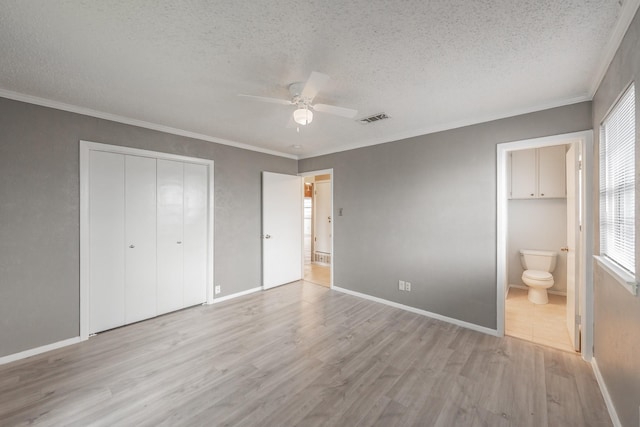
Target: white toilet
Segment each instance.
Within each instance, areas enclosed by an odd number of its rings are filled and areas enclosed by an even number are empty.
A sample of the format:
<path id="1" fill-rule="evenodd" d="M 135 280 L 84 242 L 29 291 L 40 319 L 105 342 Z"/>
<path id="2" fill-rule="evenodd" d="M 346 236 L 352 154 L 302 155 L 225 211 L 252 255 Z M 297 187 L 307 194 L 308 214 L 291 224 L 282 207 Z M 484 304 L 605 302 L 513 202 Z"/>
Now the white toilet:
<path id="1" fill-rule="evenodd" d="M 547 289 L 552 287 L 554 283 L 554 279 L 551 273 L 555 270 L 557 253 L 550 251 L 520 249 L 520 254 L 521 262 L 524 269 L 522 280 L 528 287 L 528 298 L 532 303 L 539 304 L 547 304 L 548 300 Z"/>

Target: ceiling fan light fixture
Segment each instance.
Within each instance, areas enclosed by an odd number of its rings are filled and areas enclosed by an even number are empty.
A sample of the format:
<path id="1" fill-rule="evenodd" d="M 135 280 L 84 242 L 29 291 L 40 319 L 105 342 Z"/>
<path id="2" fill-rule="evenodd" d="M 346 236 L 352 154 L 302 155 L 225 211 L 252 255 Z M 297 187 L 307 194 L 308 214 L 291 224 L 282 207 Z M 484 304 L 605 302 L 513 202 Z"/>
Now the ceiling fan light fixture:
<path id="1" fill-rule="evenodd" d="M 313 118 L 313 112 L 306 108 L 299 108 L 293 112 L 293 115 L 294 121 L 300 125 L 306 125 L 312 122 Z"/>

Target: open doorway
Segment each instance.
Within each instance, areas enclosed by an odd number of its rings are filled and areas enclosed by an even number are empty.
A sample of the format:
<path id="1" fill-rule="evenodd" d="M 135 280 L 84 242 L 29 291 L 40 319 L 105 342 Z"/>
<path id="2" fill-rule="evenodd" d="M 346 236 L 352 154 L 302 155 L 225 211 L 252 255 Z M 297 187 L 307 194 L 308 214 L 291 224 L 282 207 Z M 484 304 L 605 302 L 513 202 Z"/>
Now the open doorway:
<path id="1" fill-rule="evenodd" d="M 575 292 L 568 292 L 569 282 L 575 283 L 575 246 L 569 253 L 568 230 L 575 228 L 574 221 L 580 221 L 575 212 L 569 210 L 569 202 L 575 200 L 577 188 L 568 182 L 569 176 L 576 173 L 567 166 L 569 158 L 577 160 L 575 154 L 576 147 L 571 143 L 509 151 L 511 186 L 508 197 L 508 287 L 505 305 L 505 334 L 566 351 L 575 350 L 566 321 L 568 308 L 571 304 L 570 298 L 575 298 Z"/>
<path id="2" fill-rule="evenodd" d="M 498 332 L 568 351 L 583 351 L 583 357 L 588 359 L 592 332 L 588 320 L 591 316 L 592 298 L 589 249 L 587 230 L 583 225 L 589 222 L 586 201 L 588 177 L 583 176 L 584 164 L 590 164 L 590 134 L 578 133 L 503 144 L 498 147 Z"/>
<path id="3" fill-rule="evenodd" d="M 303 219 L 304 253 L 304 280 L 323 286 L 331 287 L 332 283 L 333 248 L 333 187 L 331 171 L 319 171 L 305 174 L 304 175 Z"/>

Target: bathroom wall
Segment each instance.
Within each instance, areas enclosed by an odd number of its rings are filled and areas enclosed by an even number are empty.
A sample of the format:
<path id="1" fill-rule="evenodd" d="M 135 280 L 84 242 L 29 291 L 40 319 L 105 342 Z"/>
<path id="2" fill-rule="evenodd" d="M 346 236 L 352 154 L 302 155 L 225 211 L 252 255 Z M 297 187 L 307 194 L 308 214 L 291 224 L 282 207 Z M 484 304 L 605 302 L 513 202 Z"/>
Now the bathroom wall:
<path id="1" fill-rule="evenodd" d="M 567 210 L 566 199 L 529 199 L 525 200 L 508 200 L 508 284 L 524 285 L 521 279 L 523 269 L 521 264 L 519 250 L 523 249 L 551 250 L 558 253 L 557 264 L 553 274 L 555 284 L 550 290 L 560 292 L 566 292 L 566 253 L 561 251 L 562 247 L 566 246 L 566 236 Z"/>

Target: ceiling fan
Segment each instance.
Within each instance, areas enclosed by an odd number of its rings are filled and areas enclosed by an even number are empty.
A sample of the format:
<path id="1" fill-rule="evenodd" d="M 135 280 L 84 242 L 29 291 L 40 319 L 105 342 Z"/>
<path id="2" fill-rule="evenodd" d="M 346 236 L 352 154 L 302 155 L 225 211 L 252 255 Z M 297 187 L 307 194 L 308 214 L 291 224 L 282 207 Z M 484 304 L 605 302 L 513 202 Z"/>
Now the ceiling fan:
<path id="1" fill-rule="evenodd" d="M 357 110 L 325 104 L 312 104 L 313 100 L 322 87 L 326 84 L 329 79 L 328 75 L 313 71 L 306 82 L 298 82 L 290 84 L 288 88 L 292 99 L 283 99 L 241 94 L 237 95 L 260 101 L 285 105 L 294 105 L 297 107 L 293 114 L 293 120 L 299 125 L 306 125 L 312 122 L 313 118 L 313 111 L 335 115 L 348 118 L 353 118 L 357 114 Z"/>

